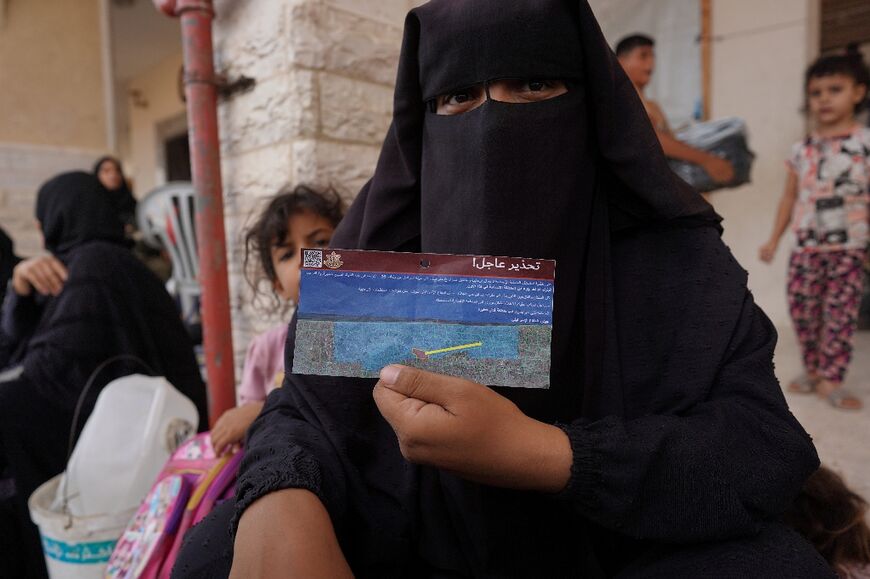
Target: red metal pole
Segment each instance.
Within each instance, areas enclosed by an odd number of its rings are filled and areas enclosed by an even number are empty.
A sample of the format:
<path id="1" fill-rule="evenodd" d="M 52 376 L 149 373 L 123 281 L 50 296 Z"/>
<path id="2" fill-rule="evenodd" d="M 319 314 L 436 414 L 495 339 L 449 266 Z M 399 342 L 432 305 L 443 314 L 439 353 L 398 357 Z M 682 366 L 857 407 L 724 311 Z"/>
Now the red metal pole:
<path id="1" fill-rule="evenodd" d="M 209 398 L 210 421 L 212 425 L 227 410 L 235 406 L 235 384 L 223 207 L 219 136 L 217 117 L 217 89 L 213 63 L 212 24 L 214 13 L 211 0 L 154 0 L 158 8 L 181 19 L 187 107 L 193 183 L 196 191 L 196 227 L 202 292 L 201 305 Z"/>

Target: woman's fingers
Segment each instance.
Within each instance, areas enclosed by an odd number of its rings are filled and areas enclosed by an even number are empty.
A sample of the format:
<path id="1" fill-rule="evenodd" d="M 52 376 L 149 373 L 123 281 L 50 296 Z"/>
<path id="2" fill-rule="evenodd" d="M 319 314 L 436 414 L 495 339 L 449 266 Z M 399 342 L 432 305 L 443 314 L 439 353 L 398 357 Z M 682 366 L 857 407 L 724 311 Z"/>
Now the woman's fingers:
<path id="1" fill-rule="evenodd" d="M 47 259 L 36 263 L 33 269 L 33 278 L 37 281 L 37 285 L 45 289 L 42 293 L 49 293 L 55 296 L 59 294 L 63 287 L 64 278 L 58 272 L 52 261 Z"/>
<path id="2" fill-rule="evenodd" d="M 459 378 L 428 372 L 411 367 L 396 365 L 390 365 L 381 370 L 379 385 L 405 396 L 441 406 L 447 409 L 464 393 L 471 389 L 483 387 L 472 382 Z"/>
<path id="3" fill-rule="evenodd" d="M 68 272 L 64 264 L 52 255 L 32 258 L 20 264 L 18 272 L 19 281 L 16 285 L 24 289 L 21 281 L 32 287 L 38 292 L 45 295 L 59 295 L 68 277 Z"/>

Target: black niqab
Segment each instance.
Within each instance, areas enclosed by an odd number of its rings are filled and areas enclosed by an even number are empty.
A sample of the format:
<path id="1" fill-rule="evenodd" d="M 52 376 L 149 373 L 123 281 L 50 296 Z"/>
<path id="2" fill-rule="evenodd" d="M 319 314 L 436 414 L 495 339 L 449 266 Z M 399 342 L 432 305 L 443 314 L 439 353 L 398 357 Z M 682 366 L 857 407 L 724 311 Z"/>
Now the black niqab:
<path id="1" fill-rule="evenodd" d="M 408 18 L 397 83 L 394 118 L 374 178 L 349 213 L 332 242 L 335 247 L 514 256 L 557 260 L 557 267 L 550 392 L 502 390 L 530 415 L 547 420 L 569 420 L 582 404 L 589 414 L 605 415 L 622 409 L 619 396 L 599 397 L 606 331 L 610 231 L 649 222 L 671 222 L 679 218 L 718 227 L 719 219 L 709 205 L 671 172 L 635 91 L 606 42 L 585 2 L 575 5 L 559 1 L 512 0 L 508 2 L 431 2 L 415 10 Z M 566 80 L 570 92 L 554 99 L 530 104 L 501 103 L 491 99 L 475 110 L 454 116 L 441 116 L 429 111 L 425 103 L 450 91 L 503 78 Z"/>
<path id="2" fill-rule="evenodd" d="M 788 411 L 771 366 L 776 333 L 748 294 L 745 274 L 721 242 L 718 215 L 671 172 L 641 102 L 604 39 L 586 0 L 432 0 L 407 16 L 394 103 L 394 116 L 373 179 L 364 187 L 333 238 L 334 248 L 494 254 L 557 259 L 551 389 L 498 389 L 532 417 L 564 425 L 575 453 L 571 479 L 563 493 L 553 496 L 476 485 L 435 469 L 410 465 L 402 458 L 393 432 L 373 405 L 370 380 L 288 375 L 283 388 L 273 392 L 250 433 L 237 491 L 237 516 L 262 495 L 284 488 L 306 488 L 317 494 L 329 511 L 343 550 L 358 577 L 603 577 L 661 557 L 662 576 L 703 576 L 708 561 L 699 555 L 693 572 L 667 572 L 680 544 L 724 541 L 753 536 L 784 509 L 818 461 L 809 438 Z M 465 114 L 442 118 L 429 111 L 427 100 L 456 89 L 505 77 L 568 81 L 568 94 L 530 105 L 489 101 Z M 792 553 L 786 574 L 819 562 L 791 538 L 773 530 L 777 543 L 752 547 Z M 291 368 L 295 327 L 291 324 L 285 366 Z"/>

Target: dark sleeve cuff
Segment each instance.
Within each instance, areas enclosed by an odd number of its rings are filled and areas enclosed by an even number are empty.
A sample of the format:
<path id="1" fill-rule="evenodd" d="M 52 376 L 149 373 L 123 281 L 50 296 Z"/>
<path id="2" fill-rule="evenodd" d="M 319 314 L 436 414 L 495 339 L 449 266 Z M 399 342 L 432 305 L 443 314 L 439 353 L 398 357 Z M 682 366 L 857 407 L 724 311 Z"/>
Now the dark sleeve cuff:
<path id="1" fill-rule="evenodd" d="M 329 510 L 329 506 L 322 488 L 321 472 L 318 464 L 299 446 L 292 445 L 284 448 L 269 447 L 253 449 L 251 453 L 245 456 L 237 483 L 235 512 L 231 521 L 231 534 L 235 536 L 239 521 L 245 510 L 257 500 L 271 493 L 291 488 L 304 489 L 314 493 Z"/>
<path id="2" fill-rule="evenodd" d="M 583 511 L 598 511 L 599 507 L 598 491 L 601 487 L 602 471 L 599 457 L 594 452 L 596 433 L 589 430 L 582 425 L 576 423 L 571 425 L 557 424 L 566 434 L 570 441 L 573 457 L 570 477 L 565 488 L 554 496 L 555 499 L 572 501 Z"/>

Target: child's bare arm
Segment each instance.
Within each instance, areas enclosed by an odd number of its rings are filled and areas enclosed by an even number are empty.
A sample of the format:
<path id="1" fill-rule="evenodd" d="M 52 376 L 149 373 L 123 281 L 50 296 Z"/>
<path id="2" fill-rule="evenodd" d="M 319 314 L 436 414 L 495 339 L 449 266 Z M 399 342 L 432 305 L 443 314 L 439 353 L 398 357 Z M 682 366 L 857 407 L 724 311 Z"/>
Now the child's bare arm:
<path id="1" fill-rule="evenodd" d="M 692 147 L 680 141 L 669 133 L 662 131 L 656 131 L 661 145 L 667 157 L 685 161 L 701 166 L 710 176 L 715 181 L 721 183 L 729 183 L 734 177 L 734 168 L 728 161 L 706 152 Z"/>
<path id="2" fill-rule="evenodd" d="M 798 177 L 794 170 L 789 169 L 785 188 L 779 203 L 774 225 L 773 231 L 769 240 L 760 249 L 760 258 L 762 261 L 769 262 L 773 260 L 780 240 L 790 224 L 793 210 L 797 198 L 798 190 Z"/>

